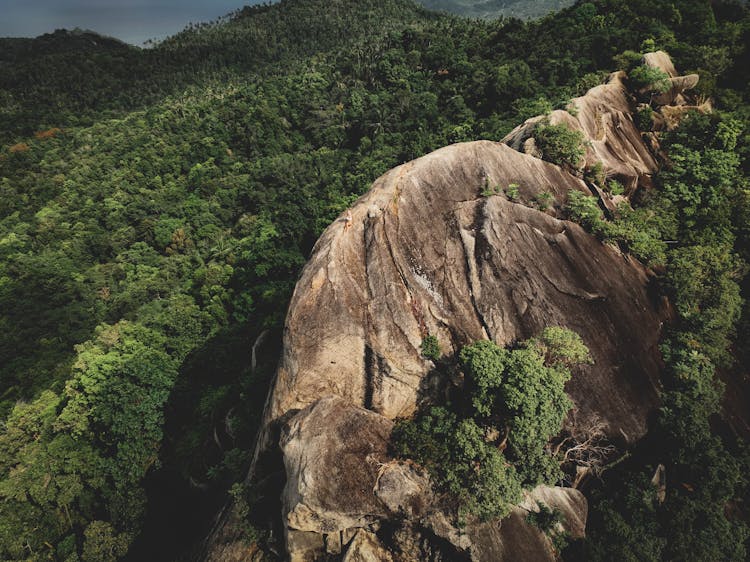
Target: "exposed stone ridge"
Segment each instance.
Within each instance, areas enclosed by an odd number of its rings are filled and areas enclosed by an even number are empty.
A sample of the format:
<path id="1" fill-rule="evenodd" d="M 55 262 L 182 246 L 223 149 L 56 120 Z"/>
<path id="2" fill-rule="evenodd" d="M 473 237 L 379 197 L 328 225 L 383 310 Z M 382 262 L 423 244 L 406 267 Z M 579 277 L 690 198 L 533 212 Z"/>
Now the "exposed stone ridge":
<path id="1" fill-rule="evenodd" d="M 549 325 L 567 326 L 579 332 L 592 352 L 596 365 L 579 370 L 568 389 L 583 413 L 598 413 L 612 434 L 626 434 L 630 440 L 644 434 L 646 413 L 655 405 L 660 318 L 647 294 L 648 273 L 640 264 L 598 241 L 573 224 L 500 196 L 482 197 L 484 186 L 520 185 L 521 199 L 530 201 L 536 193 L 549 192 L 561 203 L 569 190 L 588 191 L 583 182 L 553 165 L 493 142 L 481 141 L 450 146 L 395 169 L 376 181 L 371 190 L 352 207 L 353 226 L 347 231 L 341 219 L 330 226 L 318 241 L 297 285 L 287 317 L 282 358 L 266 421 L 271 422 L 326 395 L 336 395 L 391 418 L 407 416 L 414 412 L 426 376 L 434 366 L 419 353 L 423 337 L 429 333 L 437 337 L 444 354 L 452 355 L 469 342 L 489 338 L 503 346 L 534 335 Z"/>
<path id="2" fill-rule="evenodd" d="M 307 492 L 335 487 L 336 483 L 320 484 L 325 475 L 341 468 L 329 464 L 345 454 L 314 460 L 295 437 L 311 421 L 305 418 L 332 399 L 369 412 L 353 416 L 374 443 L 387 433 L 391 419 L 412 415 L 429 386 L 434 364 L 421 356 L 420 347 L 425 335 L 436 335 L 443 355 L 452 357 L 464 344 L 488 338 L 503 346 L 535 335 L 548 326 L 565 326 L 579 333 L 591 351 L 595 364 L 577 369 L 566 389 L 576 405 L 579 420 L 598 418 L 612 440 L 629 444 L 646 433 L 648 415 L 657 406 L 657 384 L 660 361 L 657 345 L 666 309 L 651 298 L 649 270 L 611 245 L 602 244 L 576 224 L 555 217 L 571 190 L 590 193 L 584 181 L 554 165 L 500 143 L 481 141 L 448 146 L 387 172 L 351 208 L 351 227 L 346 229 L 343 215 L 321 235 L 297 284 L 285 323 L 283 354 L 267 404 L 256 456 L 279 445 L 275 428 L 287 423 L 281 442 L 287 478 L 283 519 L 290 533 L 287 548 L 316 548 L 332 521 L 346 519 L 346 526 L 363 529 L 355 560 L 373 543 L 373 521 L 391 515 L 399 497 L 367 494 L 341 511 L 336 499 L 348 490 L 338 490 L 315 499 Z M 580 109 L 575 121 L 592 141 L 588 161 L 603 160 L 607 171 L 639 183 L 657 166 L 633 125 L 621 75 L 614 74 L 608 83 L 573 101 Z M 512 555 L 493 526 L 477 528 L 473 543 L 485 545 L 476 559 L 501 559 Z M 231 524 L 220 524 L 212 536 L 207 559 L 214 560 L 237 539 Z M 359 451 L 361 464 L 385 454 L 382 449 Z M 511 200 L 503 193 L 511 183 L 518 186 L 518 197 Z M 315 421 L 318 432 L 335 431 L 335 415 L 328 430 Z M 539 202 L 543 193 L 551 195 L 549 209 Z M 523 140 L 520 128 L 505 141 Z M 409 477 L 413 488 L 420 479 Z M 434 523 L 431 534 L 440 536 Z"/>
<path id="3" fill-rule="evenodd" d="M 508 134 L 502 141 L 517 150 L 540 156 L 533 140 L 534 129 L 545 119 L 551 124 L 565 124 L 571 129 L 581 131 L 587 141 L 585 166 L 590 168 L 598 162 L 602 164 L 605 175 L 622 183 L 627 194 L 631 194 L 639 187 L 651 187 L 651 176 L 659 167 L 653 153 L 658 144 L 654 137 L 650 137 L 650 146 L 644 143 L 641 133 L 634 122 L 633 113 L 636 108 L 636 100 L 626 87 L 626 74 L 620 71 L 611 74 L 606 83 L 592 88 L 583 96 L 571 100 L 567 111 L 559 110 L 552 111 L 548 116 L 539 116 L 528 120 Z M 689 107 L 683 94 L 697 85 L 699 78 L 697 74 L 679 76 L 668 54 L 662 51 L 644 54 L 643 63 L 663 71 L 669 75 L 672 86 L 668 91 L 655 97 L 652 101 L 658 106 L 666 106 L 666 113 L 672 108 Z M 696 108 L 700 110 L 706 109 L 701 106 Z"/>
<path id="4" fill-rule="evenodd" d="M 625 72 L 615 72 L 609 76 L 607 83 L 592 88 L 583 96 L 573 99 L 569 105 L 570 111 L 556 110 L 546 117 L 536 117 L 525 122 L 506 136 L 502 141 L 517 150 L 523 150 L 524 143 L 533 135 L 534 128 L 544 119 L 548 119 L 550 124 L 565 124 L 571 129 L 581 131 L 588 142 L 586 147 L 585 166 L 590 168 L 600 161 L 607 176 L 615 179 L 624 185 L 627 193 L 632 193 L 640 183 L 650 185 L 650 176 L 656 171 L 658 164 L 652 153 L 642 140 L 641 134 L 633 121 L 631 100 L 624 82 Z"/>

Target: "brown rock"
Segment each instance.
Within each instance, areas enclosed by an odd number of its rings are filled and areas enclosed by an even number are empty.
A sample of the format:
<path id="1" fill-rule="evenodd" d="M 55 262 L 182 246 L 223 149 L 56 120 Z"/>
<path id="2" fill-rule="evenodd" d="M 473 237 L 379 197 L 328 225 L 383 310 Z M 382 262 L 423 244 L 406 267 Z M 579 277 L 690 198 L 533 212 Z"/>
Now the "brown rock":
<path id="1" fill-rule="evenodd" d="M 655 406 L 660 317 L 649 299 L 647 270 L 612 247 L 601 244 L 577 226 L 497 196 L 480 197 L 485 176 L 491 185 L 519 184 L 522 200 L 532 201 L 534 193 L 549 191 L 559 203 L 572 188 L 587 191 L 582 181 L 545 162 L 517 152 L 501 144 L 484 141 L 450 146 L 389 172 L 351 209 L 355 224 L 346 233 L 337 221 L 320 238 L 296 288 L 287 319 L 284 350 L 267 422 L 329 394 L 393 418 L 413 413 L 423 381 L 433 364 L 420 356 L 421 340 L 428 331 L 439 339 L 443 353 L 452 355 L 469 342 L 487 337 L 503 345 L 538 334 L 545 326 L 562 325 L 579 332 L 592 352 L 596 365 L 578 370 L 568 388 L 582 412 L 598 412 L 612 435 L 627 434 L 630 441 L 644 434 L 646 413 Z M 371 219 L 366 210 L 375 205 L 382 213 Z"/>
<path id="2" fill-rule="evenodd" d="M 671 77 L 677 77 L 678 73 L 668 53 L 662 50 L 644 54 L 642 62 L 647 66 L 661 70 Z"/>
<path id="3" fill-rule="evenodd" d="M 467 528 L 467 533 L 472 543 L 471 556 L 473 562 L 553 562 L 558 559 L 550 538 L 537 528 L 527 522 L 528 511 L 538 511 L 537 501 L 544 503 L 547 507 L 560 510 L 563 515 L 563 522 L 559 531 L 565 532 L 573 538 L 580 538 L 584 536 L 585 522 L 587 515 L 587 503 L 585 497 L 577 490 L 569 488 L 549 487 L 542 486 L 527 494 L 525 501 L 503 520 L 481 524 L 471 525 Z"/>
<path id="4" fill-rule="evenodd" d="M 686 101 L 682 94 L 694 88 L 699 83 L 699 74 L 691 74 L 690 75 L 680 76 L 671 78 L 671 88 L 666 92 L 658 95 L 654 97 L 654 102 L 658 105 L 685 105 Z"/>
<path id="5" fill-rule="evenodd" d="M 378 479 L 380 466 L 388 461 L 387 446 L 392 426 L 391 420 L 355 406 L 339 397 L 329 396 L 317 401 L 293 417 L 283 432 L 280 445 L 284 458 L 287 480 L 282 499 L 287 528 L 322 534 L 337 533 L 349 528 L 367 526 L 390 512 L 373 491 Z"/>
<path id="6" fill-rule="evenodd" d="M 362 529 L 355 535 L 343 559 L 343 562 L 393 562 L 393 558 L 390 552 L 386 550 L 374 534 Z"/>
<path id="7" fill-rule="evenodd" d="M 570 105 L 574 115 L 567 111 L 555 110 L 547 118 L 552 125 L 564 124 L 573 130 L 581 131 L 588 142 L 586 149 L 585 166 L 590 167 L 600 161 L 607 176 L 615 178 L 625 186 L 627 193 L 632 193 L 644 176 L 652 174 L 657 168 L 657 163 L 651 151 L 643 142 L 640 132 L 633 121 L 631 101 L 623 81 L 625 76 L 621 71 L 611 74 L 607 83 L 591 88 L 585 95 L 572 100 Z M 525 144 L 543 118 L 535 117 L 527 121 L 508 134 L 502 141 L 517 150 L 524 150 Z"/>

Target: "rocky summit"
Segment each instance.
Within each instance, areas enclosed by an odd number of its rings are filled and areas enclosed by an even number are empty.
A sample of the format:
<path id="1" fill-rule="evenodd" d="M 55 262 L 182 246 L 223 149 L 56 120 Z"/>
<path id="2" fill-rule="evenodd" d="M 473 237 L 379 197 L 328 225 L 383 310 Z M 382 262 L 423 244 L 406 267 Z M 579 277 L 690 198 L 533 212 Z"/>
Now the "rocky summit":
<path id="1" fill-rule="evenodd" d="M 576 423 L 599 422 L 610 441 L 625 449 L 646 434 L 648 417 L 658 405 L 659 341 L 671 307 L 652 289 L 653 275 L 645 266 L 613 245 L 603 243 L 564 217 L 563 209 L 572 191 L 598 195 L 605 210 L 618 202 L 575 169 L 541 160 L 533 140 L 538 125 L 563 123 L 586 138 L 585 168 L 601 161 L 604 173 L 624 183 L 626 197 L 651 188 L 660 157 L 655 136 L 641 135 L 632 118 L 637 105 L 621 71 L 570 104 L 569 109 L 526 121 L 500 142 L 479 141 L 451 145 L 389 171 L 320 237 L 298 281 L 286 320 L 283 353 L 267 404 L 255 458 L 276 450 L 283 460 L 286 483 L 282 495 L 282 517 L 287 549 L 292 560 L 314 560 L 342 554 L 345 560 L 550 560 L 555 557 L 547 536 L 527 523 L 524 513 L 540 503 L 563 511 L 566 530 L 573 537 L 585 535 L 586 499 L 574 488 L 539 487 L 505 520 L 457 528 L 435 504 L 428 476 L 420 467 L 390 457 L 388 443 L 393 419 L 408 417 L 450 381 L 435 380 L 435 363 L 421 354 L 423 338 L 434 335 L 444 358 L 453 358 L 464 345 L 486 338 L 504 346 L 534 336 L 547 326 L 563 326 L 578 332 L 591 353 L 593 364 L 576 368 L 566 390 L 574 404 Z M 694 81 L 679 81 L 667 54 L 655 52 L 646 62 L 669 73 L 675 91 L 663 99 L 674 108 L 687 103 L 680 93 Z M 231 518 L 228 514 L 213 535 L 214 560 L 232 560 Z"/>

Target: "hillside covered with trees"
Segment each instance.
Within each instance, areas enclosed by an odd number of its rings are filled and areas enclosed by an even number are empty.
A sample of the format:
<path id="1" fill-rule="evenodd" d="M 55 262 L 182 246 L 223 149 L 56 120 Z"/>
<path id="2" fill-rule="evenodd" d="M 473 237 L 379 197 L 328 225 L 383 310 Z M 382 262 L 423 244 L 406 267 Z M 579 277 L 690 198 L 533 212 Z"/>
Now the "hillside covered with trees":
<path id="1" fill-rule="evenodd" d="M 748 473 L 747 436 L 722 415 L 723 379 L 747 377 L 749 352 L 750 171 L 750 14 L 745 4 L 729 0 L 593 0 L 533 22 L 518 19 L 472 20 L 430 12 L 407 0 L 284 0 L 277 4 L 246 8 L 212 23 L 196 25 L 146 50 L 84 32 L 59 31 L 34 39 L 0 39 L 0 419 L 0 558 L 18 560 L 176 559 L 188 555 L 236 483 L 242 480 L 277 357 L 283 318 L 297 278 L 319 234 L 379 176 L 394 166 L 451 143 L 480 139 L 498 140 L 526 118 L 560 108 L 617 69 L 634 70 L 643 51 L 668 50 L 680 71 L 700 74 L 698 93 L 715 104 L 713 114 L 688 117 L 677 130 L 660 134 L 668 156 L 651 192 L 638 197 L 619 219 L 608 221 L 584 199 L 569 214 L 604 240 L 614 241 L 658 271 L 660 292 L 674 304 L 675 320 L 664 343 L 663 406 L 646 440 L 592 487 L 589 538 L 566 549 L 570 559 L 610 560 L 631 551 L 633 560 L 741 560 L 747 557 Z M 665 453 L 669 461 L 668 501 L 658 502 L 648 481 Z M 260 498 L 253 513 L 255 538 L 265 540 L 258 520 L 276 515 Z M 645 111 L 642 130 L 652 127 Z"/>
<path id="2" fill-rule="evenodd" d="M 522 19 L 538 18 L 571 5 L 573 2 L 566 0 L 423 0 L 419 2 L 429 9 L 462 15 L 467 17 L 480 18 L 512 17 Z"/>

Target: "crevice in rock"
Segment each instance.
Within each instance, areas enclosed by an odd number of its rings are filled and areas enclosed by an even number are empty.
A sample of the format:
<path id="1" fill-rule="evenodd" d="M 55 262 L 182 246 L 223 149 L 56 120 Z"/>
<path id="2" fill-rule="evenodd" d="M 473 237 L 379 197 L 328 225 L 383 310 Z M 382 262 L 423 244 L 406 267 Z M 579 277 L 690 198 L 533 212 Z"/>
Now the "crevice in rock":
<path id="1" fill-rule="evenodd" d="M 373 371 L 374 363 L 373 359 L 374 353 L 370 345 L 367 342 L 364 347 L 364 372 L 365 384 L 364 403 L 363 405 L 365 409 L 372 410 L 373 406 L 374 384 L 375 373 Z"/>
<path id="2" fill-rule="evenodd" d="M 483 315 L 479 308 L 476 298 L 472 276 L 472 259 L 475 268 L 480 262 L 481 252 L 487 251 L 490 247 L 489 243 L 483 235 L 481 230 L 484 223 L 486 202 L 476 206 L 472 228 L 475 234 L 474 238 L 475 240 L 473 254 L 464 244 L 466 258 L 467 276 L 467 280 L 470 291 L 470 299 L 478 320 L 482 326 L 488 338 L 492 340 L 492 332 Z M 478 272 L 474 270 L 474 275 L 478 276 Z"/>

